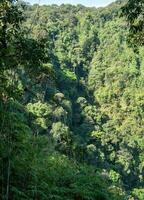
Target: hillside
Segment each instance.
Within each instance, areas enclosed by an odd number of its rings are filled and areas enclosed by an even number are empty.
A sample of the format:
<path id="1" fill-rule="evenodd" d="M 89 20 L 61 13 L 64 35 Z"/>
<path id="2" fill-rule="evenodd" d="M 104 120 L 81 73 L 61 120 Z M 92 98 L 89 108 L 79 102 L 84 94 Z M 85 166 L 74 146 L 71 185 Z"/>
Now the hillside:
<path id="1" fill-rule="evenodd" d="M 138 52 L 134 52 L 128 45 L 126 41 L 128 33 L 127 23 L 121 13 L 122 1 L 118 1 L 104 8 L 88 8 L 83 6 L 61 5 L 41 6 L 22 3 L 16 4 L 2 4 L 1 9 L 7 13 L 7 23 L 1 20 L 0 39 L 1 48 L 0 53 L 1 68 L 0 73 L 1 81 L 0 86 L 0 121 L 1 138 L 0 147 L 0 182 L 1 186 L 0 198 L 6 200 L 78 200 L 144 200 L 144 194 L 144 79 L 144 50 L 141 46 Z"/>

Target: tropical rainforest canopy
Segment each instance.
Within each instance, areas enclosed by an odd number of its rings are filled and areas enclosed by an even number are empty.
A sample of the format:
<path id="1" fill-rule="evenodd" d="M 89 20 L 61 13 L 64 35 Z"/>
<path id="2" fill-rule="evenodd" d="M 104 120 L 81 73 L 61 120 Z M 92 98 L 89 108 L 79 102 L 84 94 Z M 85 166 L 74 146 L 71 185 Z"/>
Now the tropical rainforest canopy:
<path id="1" fill-rule="evenodd" d="M 90 8 L 80 5 L 75 6 L 69 5 L 45 5 L 41 6 L 28 4 L 21 1 L 11 0 L 0 0 L 0 199 L 5 200 L 144 200 L 144 46 L 144 0 L 117 1 L 104 8 Z"/>

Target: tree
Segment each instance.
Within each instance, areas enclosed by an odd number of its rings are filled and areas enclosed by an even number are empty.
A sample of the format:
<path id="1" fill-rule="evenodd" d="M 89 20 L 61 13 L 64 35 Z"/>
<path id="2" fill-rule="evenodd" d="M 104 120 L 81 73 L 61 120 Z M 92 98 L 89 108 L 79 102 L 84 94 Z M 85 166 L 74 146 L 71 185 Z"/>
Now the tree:
<path id="1" fill-rule="evenodd" d="M 129 26 L 129 33 L 128 40 L 131 45 L 135 47 L 139 46 L 143 46 L 144 44 L 144 1 L 142 0 L 129 0 L 126 4 L 122 9 L 123 15 L 125 16 Z"/>

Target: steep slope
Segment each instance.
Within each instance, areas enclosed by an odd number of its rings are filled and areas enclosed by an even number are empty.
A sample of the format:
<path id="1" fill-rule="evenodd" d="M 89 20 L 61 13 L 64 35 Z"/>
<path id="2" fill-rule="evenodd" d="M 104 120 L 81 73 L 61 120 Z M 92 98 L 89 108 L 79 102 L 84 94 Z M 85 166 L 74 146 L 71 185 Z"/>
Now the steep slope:
<path id="1" fill-rule="evenodd" d="M 19 10 L 25 9 L 24 14 L 25 19 L 20 30 L 15 27 L 16 35 L 12 32 L 7 34 L 8 51 L 0 52 L 4 55 L 0 61 L 4 68 L 0 72 L 4 80 L 0 107 L 1 111 L 1 137 L 0 156 L 2 161 L 0 165 L 1 169 L 0 181 L 2 188 L 0 195 L 1 199 L 37 199 L 44 200 L 48 199 L 103 200 L 137 199 L 143 200 L 144 190 L 144 139 L 143 134 L 144 120 L 144 53 L 143 48 L 139 48 L 139 54 L 134 53 L 126 44 L 127 24 L 120 14 L 123 1 L 118 1 L 104 8 L 87 8 L 81 5 L 75 6 L 70 5 L 34 6 L 18 3 Z M 11 61 L 7 60 L 10 54 L 14 55 Z M 15 9 L 15 3 L 9 10 Z"/>
<path id="2" fill-rule="evenodd" d="M 68 154 L 75 157 L 75 159 L 93 164 L 96 166 L 117 174 L 117 179 L 121 179 L 125 188 L 130 189 L 139 187 L 143 187 L 143 120 L 143 99 L 144 95 L 143 84 L 143 48 L 140 49 L 139 55 L 135 53 L 126 45 L 127 25 L 123 18 L 120 18 L 120 9 L 122 5 L 120 1 L 105 8 L 96 9 L 92 8 L 86 8 L 82 6 L 75 7 L 70 5 L 56 6 L 44 6 L 39 8 L 39 14 L 33 29 L 34 36 L 46 39 L 50 54 L 49 59 L 56 77 L 55 89 L 54 96 L 58 97 L 57 105 L 54 112 L 57 116 L 54 123 L 52 122 L 50 133 L 52 133 L 54 137 L 58 134 L 60 138 L 65 137 L 70 138 L 76 145 L 76 150 L 79 153 L 70 153 L 71 149 L 67 150 Z M 58 150 L 66 151 L 58 145 Z M 28 11 L 31 20 L 32 11 Z M 35 10 L 35 7 L 30 8 Z"/>

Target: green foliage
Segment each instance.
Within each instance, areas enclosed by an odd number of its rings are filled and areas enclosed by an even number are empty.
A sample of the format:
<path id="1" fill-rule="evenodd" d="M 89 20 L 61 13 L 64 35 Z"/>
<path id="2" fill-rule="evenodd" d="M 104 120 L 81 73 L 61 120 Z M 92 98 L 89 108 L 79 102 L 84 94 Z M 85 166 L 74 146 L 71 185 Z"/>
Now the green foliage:
<path id="1" fill-rule="evenodd" d="M 144 189 L 134 189 L 133 193 L 136 197 L 137 198 L 140 200 L 142 200 L 144 197 Z"/>
<path id="2" fill-rule="evenodd" d="M 120 18 L 121 6 L 125 5 L 119 1 L 104 8 L 87 8 L 83 6 L 61 5 L 44 6 L 32 5 L 21 2 L 2 0 L 0 7 L 0 108 L 0 184 L 2 188 L 0 192 L 0 199 L 4 200 L 35 199 L 45 200 L 49 199 L 62 200 L 126 200 L 143 199 L 144 143 L 143 131 L 144 123 L 144 78 L 144 54 L 143 47 L 139 47 L 139 55 L 127 47 L 126 42 L 128 31 L 124 18 Z M 133 11 L 136 1 L 129 1 L 123 9 L 131 26 L 138 26 L 143 6 L 139 7 L 140 0 Z M 138 31 L 132 33 L 137 39 L 136 46 L 140 41 L 137 36 Z M 137 15 L 130 16 L 136 10 Z M 130 7 L 130 2 L 132 11 L 127 12 Z"/>
<path id="3" fill-rule="evenodd" d="M 144 20 L 144 4 L 143 0 L 129 0 L 122 8 L 123 15 L 125 16 L 129 26 L 129 35 L 128 40 L 131 45 L 132 46 L 136 48 L 139 46 L 143 46 L 144 44 L 144 30 L 143 26 Z"/>

